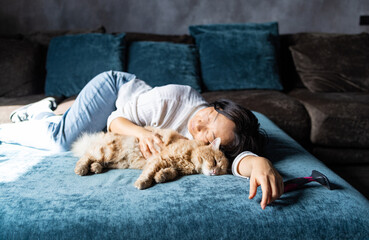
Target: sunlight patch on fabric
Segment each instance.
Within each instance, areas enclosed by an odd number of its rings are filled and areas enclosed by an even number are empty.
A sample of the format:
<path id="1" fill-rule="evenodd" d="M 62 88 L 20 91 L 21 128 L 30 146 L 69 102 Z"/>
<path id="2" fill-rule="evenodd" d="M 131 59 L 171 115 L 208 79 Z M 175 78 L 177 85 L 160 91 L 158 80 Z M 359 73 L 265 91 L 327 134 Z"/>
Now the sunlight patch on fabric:
<path id="1" fill-rule="evenodd" d="M 20 177 L 31 170 L 34 166 L 47 156 L 52 154 L 52 152 L 46 151 L 30 148 L 26 148 L 18 145 L 10 144 L 6 144 L 2 143 L 0 146 L 0 182 L 11 182 L 16 181 Z"/>

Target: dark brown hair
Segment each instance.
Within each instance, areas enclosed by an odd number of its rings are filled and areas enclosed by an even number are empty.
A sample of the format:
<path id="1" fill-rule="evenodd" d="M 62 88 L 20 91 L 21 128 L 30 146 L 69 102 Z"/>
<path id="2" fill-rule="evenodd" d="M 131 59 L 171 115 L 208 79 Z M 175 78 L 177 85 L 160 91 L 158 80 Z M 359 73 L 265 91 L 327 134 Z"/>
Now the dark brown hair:
<path id="1" fill-rule="evenodd" d="M 250 151 L 258 155 L 262 153 L 263 147 L 267 139 L 267 136 L 264 130 L 260 129 L 260 125 L 258 120 L 254 114 L 248 109 L 230 100 L 226 99 L 221 99 L 209 104 L 219 113 L 223 115 L 235 123 L 234 135 L 235 137 L 231 143 L 221 147 L 221 149 L 226 155 L 230 161 L 233 161 L 235 157 L 244 151 Z"/>

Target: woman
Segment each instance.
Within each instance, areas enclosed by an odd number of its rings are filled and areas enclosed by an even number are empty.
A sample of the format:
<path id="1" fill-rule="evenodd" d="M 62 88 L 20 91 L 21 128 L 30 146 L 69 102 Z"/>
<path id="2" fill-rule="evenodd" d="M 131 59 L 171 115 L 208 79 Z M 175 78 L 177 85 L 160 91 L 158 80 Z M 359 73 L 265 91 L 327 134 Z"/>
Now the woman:
<path id="1" fill-rule="evenodd" d="M 200 94 L 188 86 L 170 85 L 162 87 L 152 88 L 132 74 L 122 72 L 109 71 L 100 74 L 90 81 L 80 93 L 71 108 L 66 111 L 62 116 L 55 116 L 52 111 L 56 104 L 54 98 L 48 98 L 34 104 L 28 105 L 12 113 L 11 120 L 17 124 L 0 125 L 0 141 L 50 150 L 67 151 L 78 136 L 84 132 L 96 132 L 105 129 L 119 134 L 135 136 L 139 139 L 140 148 L 145 158 L 157 152 L 155 144 L 160 146 L 162 142 L 158 136 L 143 128 L 143 126 L 150 126 L 162 128 L 171 128 L 191 139 L 195 139 L 208 143 L 218 137 L 222 140 L 221 147 L 230 160 L 234 160 L 232 166 L 233 175 L 250 178 L 250 199 L 256 195 L 257 187 L 261 186 L 263 193 L 261 204 L 263 210 L 268 204 L 280 197 L 283 192 L 283 183 L 282 178 L 267 159 L 256 155 L 261 149 L 262 136 L 260 133 L 258 120 L 250 111 L 230 101 L 222 100 L 210 105 L 202 98 Z M 248 150 L 253 152 L 243 151 Z"/>

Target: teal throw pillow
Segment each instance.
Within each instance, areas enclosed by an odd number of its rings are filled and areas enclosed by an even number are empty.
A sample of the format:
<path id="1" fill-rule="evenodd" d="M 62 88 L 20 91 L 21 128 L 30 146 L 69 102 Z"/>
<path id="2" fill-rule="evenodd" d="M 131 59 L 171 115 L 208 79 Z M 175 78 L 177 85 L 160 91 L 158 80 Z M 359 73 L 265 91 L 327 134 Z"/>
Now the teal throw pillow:
<path id="1" fill-rule="evenodd" d="M 190 33 L 195 38 L 197 47 L 199 52 L 202 79 L 207 90 L 211 91 L 222 90 L 261 89 L 267 89 L 282 90 L 283 88 L 280 82 L 278 70 L 278 23 L 253 24 L 226 24 L 222 25 L 218 24 L 212 25 L 194 26 L 190 26 Z"/>
<path id="2" fill-rule="evenodd" d="M 207 32 L 223 32 L 236 30 L 243 31 L 265 31 L 270 32 L 273 37 L 278 37 L 279 35 L 278 24 L 277 22 L 269 22 L 267 23 L 246 23 L 224 24 L 218 24 L 198 25 L 194 25 L 189 27 L 190 34 L 195 37 L 200 34 Z"/>
<path id="3" fill-rule="evenodd" d="M 135 74 L 138 78 L 143 80 L 152 87 L 172 84 L 189 85 L 200 92 L 201 90 L 199 67 L 197 53 L 195 46 L 191 45 L 165 42 L 138 41 L 136 42 L 132 42 L 129 48 L 128 55 L 128 72 Z"/>
<path id="4" fill-rule="evenodd" d="M 114 35 L 110 34 L 90 33 L 92 34 L 68 35 L 53 38 L 50 43 L 48 51 L 46 69 L 47 67 L 47 74 L 45 88 L 45 94 L 48 95 L 69 97 L 70 96 L 77 95 L 90 80 L 101 72 L 112 70 L 123 71 L 124 67 L 124 52 L 125 48 L 124 41 L 125 34 Z"/>

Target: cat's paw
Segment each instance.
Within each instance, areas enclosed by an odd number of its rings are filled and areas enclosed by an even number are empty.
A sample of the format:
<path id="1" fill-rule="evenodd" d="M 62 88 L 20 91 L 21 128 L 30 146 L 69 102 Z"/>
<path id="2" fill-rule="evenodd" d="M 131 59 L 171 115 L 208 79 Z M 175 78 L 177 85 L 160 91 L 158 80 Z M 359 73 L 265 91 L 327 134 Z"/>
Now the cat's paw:
<path id="1" fill-rule="evenodd" d="M 152 180 L 148 179 L 143 180 L 139 179 L 134 183 L 134 185 L 137 189 L 142 190 L 148 188 L 152 185 Z"/>
<path id="2" fill-rule="evenodd" d="M 77 165 L 74 170 L 74 172 L 78 175 L 82 176 L 86 175 L 89 171 L 89 169 L 85 166 Z"/>
<path id="3" fill-rule="evenodd" d="M 154 179 L 156 183 L 164 183 L 166 180 L 166 175 L 161 172 L 159 172 L 155 174 Z"/>
<path id="4" fill-rule="evenodd" d="M 102 165 L 100 163 L 94 162 L 96 163 L 92 163 L 90 167 L 90 171 L 96 174 L 101 173 L 103 169 Z"/>
<path id="5" fill-rule="evenodd" d="M 170 181 L 176 178 L 177 175 L 177 171 L 175 169 L 171 168 L 164 168 L 166 169 L 162 169 L 157 172 L 156 173 L 154 177 L 155 181 L 158 183 L 162 183 Z"/>

